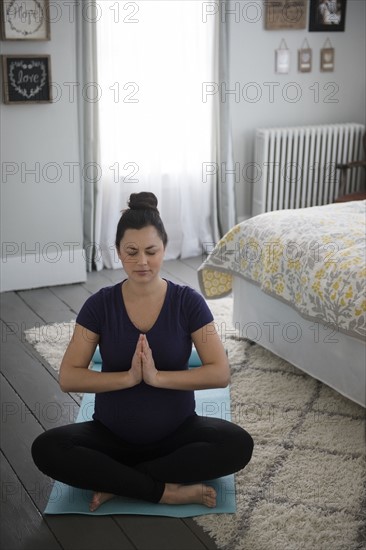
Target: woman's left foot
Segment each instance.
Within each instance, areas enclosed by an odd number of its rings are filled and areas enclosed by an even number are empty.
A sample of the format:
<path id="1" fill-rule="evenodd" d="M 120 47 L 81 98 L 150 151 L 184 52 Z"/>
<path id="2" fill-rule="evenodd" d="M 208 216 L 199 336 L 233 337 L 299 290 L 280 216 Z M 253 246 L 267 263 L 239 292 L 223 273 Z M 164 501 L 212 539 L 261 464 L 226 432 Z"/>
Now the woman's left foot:
<path id="1" fill-rule="evenodd" d="M 202 484 L 188 484 L 188 485 L 169 483 L 166 482 L 164 492 L 159 502 L 163 504 L 202 504 L 213 509 L 216 505 L 217 493 L 213 487 Z"/>
<path id="2" fill-rule="evenodd" d="M 90 511 L 93 512 L 99 508 L 102 504 L 115 497 L 115 495 L 110 493 L 99 492 L 95 492 L 93 495 L 92 499 L 89 506 Z"/>

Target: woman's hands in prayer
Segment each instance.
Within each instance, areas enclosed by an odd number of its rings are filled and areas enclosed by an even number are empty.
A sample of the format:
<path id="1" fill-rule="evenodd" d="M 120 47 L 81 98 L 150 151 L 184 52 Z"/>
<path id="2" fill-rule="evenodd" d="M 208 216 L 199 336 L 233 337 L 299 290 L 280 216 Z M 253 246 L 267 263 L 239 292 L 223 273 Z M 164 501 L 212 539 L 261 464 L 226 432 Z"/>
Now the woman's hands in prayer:
<path id="1" fill-rule="evenodd" d="M 140 335 L 136 348 L 135 352 L 132 359 L 130 371 L 131 381 L 132 379 L 131 385 L 132 387 L 138 384 L 142 381 L 142 359 L 141 361 L 142 344 L 141 339 L 142 335 Z"/>
<path id="2" fill-rule="evenodd" d="M 213 322 L 192 333 L 192 338 L 202 362 L 201 366 L 193 369 L 171 370 L 157 370 L 146 335 L 140 334 L 130 368 L 127 374 L 128 378 L 128 387 L 135 386 L 143 381 L 149 385 L 158 388 L 176 390 L 194 390 L 223 387 L 228 385 L 230 378 L 230 371 L 227 356 Z M 206 337 L 209 333 L 210 338 Z"/>
<path id="3" fill-rule="evenodd" d="M 158 370 L 156 369 L 151 349 L 149 346 L 146 336 L 144 334 L 140 334 L 132 361 L 131 365 L 130 374 L 132 377 L 133 385 L 136 385 L 143 381 L 147 384 L 153 386 L 157 385 Z"/>

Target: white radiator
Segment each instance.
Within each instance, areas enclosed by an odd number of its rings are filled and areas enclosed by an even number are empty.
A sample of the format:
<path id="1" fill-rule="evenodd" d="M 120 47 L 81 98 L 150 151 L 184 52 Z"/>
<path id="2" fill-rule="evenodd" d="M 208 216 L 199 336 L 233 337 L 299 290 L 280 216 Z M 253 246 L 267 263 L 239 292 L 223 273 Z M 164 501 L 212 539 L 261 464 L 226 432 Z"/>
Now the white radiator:
<path id="1" fill-rule="evenodd" d="M 335 165 L 363 158 L 362 138 L 366 128 L 363 124 L 345 123 L 314 126 L 257 129 L 255 147 L 255 163 L 256 177 L 253 184 L 252 216 L 274 210 L 300 208 L 331 203 L 338 195 L 340 172 Z M 359 190 L 362 169 L 348 170 L 345 193 Z"/>

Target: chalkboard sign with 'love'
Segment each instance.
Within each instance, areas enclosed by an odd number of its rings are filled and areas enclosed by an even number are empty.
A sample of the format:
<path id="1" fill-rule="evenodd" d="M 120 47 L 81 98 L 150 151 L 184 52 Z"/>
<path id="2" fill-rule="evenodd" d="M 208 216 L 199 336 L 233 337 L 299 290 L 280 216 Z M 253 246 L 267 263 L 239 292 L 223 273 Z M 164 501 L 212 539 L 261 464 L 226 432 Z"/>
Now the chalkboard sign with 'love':
<path id="1" fill-rule="evenodd" d="M 50 85 L 50 56 L 46 55 L 40 56 L 28 56 L 4 55 L 2 58 L 3 74 L 4 96 L 4 102 L 9 104 L 29 102 L 35 102 L 39 103 L 52 101 Z"/>

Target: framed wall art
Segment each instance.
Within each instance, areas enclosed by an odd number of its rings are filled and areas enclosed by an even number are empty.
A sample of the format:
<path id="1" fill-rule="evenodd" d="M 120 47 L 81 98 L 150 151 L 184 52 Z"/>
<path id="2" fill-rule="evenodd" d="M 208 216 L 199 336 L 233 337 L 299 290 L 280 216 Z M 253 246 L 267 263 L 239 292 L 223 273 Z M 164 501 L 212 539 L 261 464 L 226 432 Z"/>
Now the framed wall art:
<path id="1" fill-rule="evenodd" d="M 1 40 L 50 40 L 49 2 L 49 0 L 1 0 L 0 5 L 1 31 Z"/>
<path id="2" fill-rule="evenodd" d="M 333 72 L 334 70 L 335 52 L 334 48 L 330 47 L 327 48 L 325 47 L 321 49 L 320 54 L 320 68 L 321 72 Z"/>
<path id="3" fill-rule="evenodd" d="M 311 72 L 312 64 L 312 51 L 309 47 L 308 49 L 303 48 L 298 51 L 298 68 L 299 72 Z"/>
<path id="4" fill-rule="evenodd" d="M 309 31 L 341 32 L 345 30 L 346 6 L 346 0 L 310 0 Z"/>
<path id="5" fill-rule="evenodd" d="M 298 0 L 289 2 L 289 0 L 265 0 L 265 30 L 290 29 L 305 29 L 307 24 L 307 8 L 308 0 Z"/>
<path id="6" fill-rule="evenodd" d="M 32 103 L 43 103 L 52 102 L 50 55 L 1 55 L 3 78 L 3 95 L 4 103 L 9 104 Z"/>
<path id="7" fill-rule="evenodd" d="M 278 74 L 288 74 L 290 67 L 290 52 L 284 39 L 282 39 L 279 48 L 275 50 L 275 72 Z"/>
<path id="8" fill-rule="evenodd" d="M 311 72 L 312 64 L 312 51 L 307 40 L 308 39 L 304 39 L 301 49 L 298 50 L 298 68 L 299 72 Z"/>

